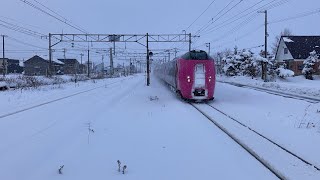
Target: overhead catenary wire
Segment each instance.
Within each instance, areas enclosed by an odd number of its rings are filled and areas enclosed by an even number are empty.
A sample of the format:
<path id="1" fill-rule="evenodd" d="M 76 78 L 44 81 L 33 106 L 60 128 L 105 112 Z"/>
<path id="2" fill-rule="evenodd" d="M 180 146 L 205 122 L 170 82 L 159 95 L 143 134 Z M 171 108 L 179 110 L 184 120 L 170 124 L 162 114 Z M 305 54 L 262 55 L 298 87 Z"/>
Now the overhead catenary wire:
<path id="1" fill-rule="evenodd" d="M 272 21 L 269 22 L 269 24 L 273 24 L 283 22 L 292 20 L 301 18 L 309 16 L 316 14 L 319 14 L 320 12 L 320 8 L 318 8 L 314 10 L 301 13 L 298 14 L 290 17 L 285 18 Z"/>
<path id="2" fill-rule="evenodd" d="M 47 48 L 45 48 L 31 44 L 27 43 L 12 37 L 8 36 L 6 37 L 11 40 L 12 40 L 21 44 L 33 47 L 45 50 L 47 50 Z"/>
<path id="3" fill-rule="evenodd" d="M 237 20 L 239 20 L 251 14 L 253 14 L 252 16 L 257 16 L 254 14 L 252 13 L 257 13 L 258 10 L 265 9 L 271 9 L 279 6 L 283 4 L 288 2 L 288 0 L 282 0 L 278 2 L 275 1 L 277 0 L 274 0 L 262 6 L 255 10 L 248 13 L 243 16 L 238 18 L 231 22 L 233 22 Z M 220 36 L 220 38 L 210 41 L 210 43 L 215 42 L 215 41 L 224 39 L 228 37 L 233 34 L 233 33 L 237 31 L 248 24 L 246 21 L 239 24 L 230 31 L 229 32 L 224 34 L 225 35 Z M 226 26 L 226 25 L 222 25 L 224 26 L 219 27 L 216 29 L 212 30 L 212 32 L 222 28 Z M 199 46 L 198 47 L 204 46 L 203 45 L 203 44 Z M 228 25 L 232 23 L 228 23 L 227 25 Z M 208 32 L 207 34 L 209 34 Z"/>
<path id="4" fill-rule="evenodd" d="M 80 28 L 75 25 L 71 24 L 70 21 L 66 20 L 66 18 L 57 17 L 56 15 L 52 14 L 41 8 L 31 2 L 27 0 L 19 0 L 22 2 L 45 14 L 65 24 L 83 33 L 87 33 L 87 32 Z"/>
<path id="5" fill-rule="evenodd" d="M 217 18 L 213 21 L 212 22 L 211 24 L 213 24 L 219 20 L 228 13 L 230 12 L 243 2 L 243 0 L 240 0 L 239 2 L 232 6 L 232 7 L 222 14 Z M 201 33 L 200 31 L 199 33 Z"/>
<path id="6" fill-rule="evenodd" d="M 223 9 L 222 9 L 213 17 L 212 17 L 210 21 L 199 29 L 196 33 L 196 34 L 200 34 L 200 32 L 204 29 L 205 29 L 209 26 L 211 25 L 215 18 L 219 15 L 232 4 L 235 0 L 230 1 Z"/>
<path id="7" fill-rule="evenodd" d="M 35 37 L 41 39 L 42 35 L 43 36 L 45 35 L 41 33 L 24 27 L 20 26 L 19 25 L 8 22 L 2 19 L 0 19 L 0 26 L 2 26 L 8 29 L 12 30 L 16 32 L 22 33 L 29 36 Z"/>
<path id="8" fill-rule="evenodd" d="M 210 7 L 216 0 L 213 0 L 206 8 L 192 23 L 185 29 L 186 31 L 200 18 Z"/>
<path id="9" fill-rule="evenodd" d="M 274 0 L 262 6 L 251 11 L 247 13 L 242 16 L 239 17 L 238 15 L 234 16 L 233 17 L 228 19 L 222 23 L 212 28 L 211 28 L 204 32 L 205 33 L 200 36 L 202 36 L 206 35 L 218 30 L 231 24 L 243 18 L 247 17 L 247 16 L 252 14 L 257 13 L 257 11 L 264 9 L 265 10 L 269 10 L 271 9 L 279 6 L 288 1 L 286 0 L 281 0 L 282 4 L 278 4 L 280 2 L 275 2 L 278 0 Z M 278 5 L 276 7 L 275 4 L 276 4 Z M 274 2 L 276 3 L 274 4 L 273 4 Z M 244 10 L 243 12 L 245 12 Z M 241 14 L 240 12 L 239 14 Z M 235 18 L 237 19 L 234 19 Z"/>
<path id="10" fill-rule="evenodd" d="M 238 12 L 237 15 L 233 16 L 230 18 L 229 18 L 222 23 L 220 23 L 220 25 L 225 23 L 229 21 L 235 19 L 233 18 L 238 18 L 239 16 L 253 8 L 258 5 L 265 1 L 266 0 L 262 0 L 249 7 L 243 11 L 242 10 L 239 14 Z M 206 29 L 215 24 L 211 23 L 208 27 L 207 25 L 206 28 L 203 28 L 200 33 L 204 32 L 203 31 L 207 32 L 207 31 Z M 219 25 L 218 23 L 217 27 Z M 272 0 L 275 1 L 277 0 Z"/>

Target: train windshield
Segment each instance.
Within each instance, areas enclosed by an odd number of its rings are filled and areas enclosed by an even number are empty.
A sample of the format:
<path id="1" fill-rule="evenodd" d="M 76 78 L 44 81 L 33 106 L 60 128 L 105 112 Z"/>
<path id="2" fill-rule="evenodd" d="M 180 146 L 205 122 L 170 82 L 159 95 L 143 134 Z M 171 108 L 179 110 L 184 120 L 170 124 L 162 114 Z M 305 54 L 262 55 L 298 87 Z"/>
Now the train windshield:
<path id="1" fill-rule="evenodd" d="M 182 56 L 183 59 L 188 60 L 204 60 L 213 59 L 204 51 L 191 51 Z"/>

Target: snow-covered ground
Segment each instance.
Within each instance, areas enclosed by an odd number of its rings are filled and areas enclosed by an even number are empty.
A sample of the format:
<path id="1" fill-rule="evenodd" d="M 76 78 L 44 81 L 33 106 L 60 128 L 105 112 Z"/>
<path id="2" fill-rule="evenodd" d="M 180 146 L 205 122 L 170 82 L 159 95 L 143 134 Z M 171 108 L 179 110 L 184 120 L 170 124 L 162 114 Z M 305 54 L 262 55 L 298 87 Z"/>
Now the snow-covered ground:
<path id="1" fill-rule="evenodd" d="M 84 82 L 77 86 L 73 84 L 66 84 L 61 88 L 20 91 L 0 92 L 0 156 L 0 179 L 12 180 L 19 179 L 29 180 L 56 179 L 137 179 L 141 180 L 186 179 L 277 179 L 273 174 L 187 103 L 181 101 L 163 84 L 152 78 L 150 87 L 145 86 L 145 77 L 141 75 L 131 77 L 110 79 L 93 82 Z M 319 145 L 320 137 L 318 126 L 307 128 L 300 123 L 311 119 L 316 122 L 320 115 L 316 110 L 320 110 L 319 104 L 312 104 L 302 101 L 277 96 L 249 89 L 241 88 L 222 83 L 217 83 L 215 99 L 211 104 L 229 114 L 320 167 Z M 206 109 L 210 115 L 232 129 L 235 135 L 241 136 L 242 140 L 246 140 L 249 146 L 261 153 L 262 158 L 275 160 L 276 167 L 289 173 L 291 179 L 316 179 L 320 177 L 318 171 L 308 167 L 302 167 L 294 161 L 278 153 L 274 157 L 270 156 L 271 149 L 254 137 L 235 127 L 225 118 Z M 128 167 L 124 175 L 116 171 L 118 167 L 117 160 Z M 9 114 L 29 107 L 36 107 L 25 111 L 11 115 Z M 58 167 L 64 165 L 62 175 L 58 174 Z M 291 167 L 283 167 L 286 163 Z M 43 102 L 53 102 L 47 104 Z"/>
<path id="2" fill-rule="evenodd" d="M 79 82 L 76 84 L 71 82 L 67 83 L 51 85 L 40 86 L 36 89 L 22 89 L 6 91 L 0 92 L 0 116 L 10 113 L 18 111 L 47 102 L 55 100 L 58 98 L 60 98 L 71 95 L 106 85 L 112 83 L 120 81 L 127 78 L 133 78 L 131 77 L 124 77 L 120 78 L 112 79 L 90 80 L 85 82 Z"/>
<path id="3" fill-rule="evenodd" d="M 230 77 L 217 75 L 217 80 L 223 82 L 229 82 L 258 87 L 261 87 L 280 91 L 293 93 L 301 95 L 306 95 L 308 96 L 320 98 L 320 76 L 314 76 L 314 80 L 308 80 L 303 76 L 288 77 L 285 79 L 277 78 L 275 82 L 264 82 L 260 78 L 256 78 L 252 79 L 251 77 L 242 76 L 238 76 Z"/>
<path id="4" fill-rule="evenodd" d="M 140 76 L 132 78 L 125 78 L 122 82 L 109 85 L 81 94 L 0 119 L 0 169 L 0 179 L 12 180 L 19 179 L 29 180 L 72 179 L 137 179 L 142 180 L 157 179 L 161 180 L 166 179 L 277 179 L 255 159 L 214 126 L 198 112 L 189 105 L 177 99 L 175 95 L 160 83 L 152 79 L 152 87 L 146 87 L 144 81 L 146 77 Z M 55 91 L 38 91 L 39 95 L 50 94 L 65 96 L 64 90 Z M 117 160 L 128 167 L 124 175 L 117 171 Z M 64 164 L 63 175 L 58 174 L 58 167 Z M 158 96 L 158 100 L 151 101 L 150 97 Z M 69 93 L 74 93 L 75 89 L 70 88 Z M 89 87 L 83 89 L 91 88 L 91 83 L 87 82 Z M 89 124 L 94 132 L 88 130 Z M 11 99 L 11 101 L 19 101 L 19 99 Z M 29 96 L 34 96 L 32 91 Z M 110 83 L 106 81 L 102 85 Z M 18 94 L 21 92 L 9 92 Z"/>
<path id="5" fill-rule="evenodd" d="M 216 94 L 216 100 L 211 104 L 214 106 L 235 118 L 241 122 L 256 130 L 266 136 L 306 159 L 319 167 L 320 165 L 320 156 L 318 155 L 320 150 L 320 145 L 315 142 L 320 142 L 320 103 L 313 104 L 300 100 L 291 99 L 245 88 L 238 87 L 223 83 L 217 83 Z M 218 115 L 213 116 L 222 121 L 227 118 Z"/>

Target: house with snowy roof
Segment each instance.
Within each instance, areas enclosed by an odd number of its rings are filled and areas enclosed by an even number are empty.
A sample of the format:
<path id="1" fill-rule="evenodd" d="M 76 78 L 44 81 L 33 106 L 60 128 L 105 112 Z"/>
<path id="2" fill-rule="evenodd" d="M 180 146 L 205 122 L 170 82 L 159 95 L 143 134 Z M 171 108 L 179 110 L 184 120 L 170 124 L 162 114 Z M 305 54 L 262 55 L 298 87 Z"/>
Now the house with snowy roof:
<path id="1" fill-rule="evenodd" d="M 319 56 L 320 54 L 320 36 L 282 36 L 280 39 L 275 57 L 275 60 L 279 62 L 280 63 L 284 63 L 286 64 L 288 69 L 294 71 L 295 75 L 300 75 L 302 74 L 302 70 L 304 66 L 303 61 L 309 57 L 310 53 L 311 52 L 315 50 Z M 318 60 L 314 67 L 316 74 L 320 74 L 320 70 L 319 68 L 320 64 L 320 60 Z"/>
<path id="2" fill-rule="evenodd" d="M 50 62 L 42 57 L 36 55 L 29 59 L 24 62 L 24 71 L 25 75 L 33 76 L 34 75 L 43 76 L 48 74 Z M 63 74 L 64 63 L 60 61 L 53 59 L 52 62 L 53 72 L 56 74 Z"/>
<path id="3" fill-rule="evenodd" d="M 80 72 L 80 67 L 79 69 L 80 64 L 78 60 L 76 59 L 57 59 L 60 61 L 64 63 L 64 74 L 79 74 Z"/>

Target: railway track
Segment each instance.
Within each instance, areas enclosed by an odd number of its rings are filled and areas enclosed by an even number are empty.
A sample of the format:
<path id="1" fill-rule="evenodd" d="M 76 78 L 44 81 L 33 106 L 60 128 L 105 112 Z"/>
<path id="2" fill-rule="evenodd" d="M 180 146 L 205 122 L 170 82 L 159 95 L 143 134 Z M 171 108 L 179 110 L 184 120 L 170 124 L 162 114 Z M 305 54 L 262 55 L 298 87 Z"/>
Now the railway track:
<path id="1" fill-rule="evenodd" d="M 266 159 L 265 159 L 254 150 L 245 142 L 243 141 L 227 128 L 220 123 L 211 116 L 204 110 L 197 106 L 197 104 L 192 103 L 188 103 L 192 106 L 199 112 L 204 116 L 217 127 L 232 139 L 238 144 L 252 156 L 256 159 L 266 168 L 277 177 L 280 179 L 289 179 L 284 172 L 279 172 L 281 171 L 277 169 Z M 312 163 L 293 152 L 286 148 L 282 146 L 278 143 L 269 138 L 252 128 L 224 112 L 210 104 L 206 104 L 210 109 L 215 111 L 231 120 L 235 123 L 241 126 L 258 137 L 261 138 L 266 141 L 275 148 L 277 148 L 282 151 L 289 156 L 290 156 L 296 159 L 307 166 L 310 167 L 314 168 L 316 171 L 320 172 L 320 168 Z"/>
<path id="2" fill-rule="evenodd" d="M 287 98 L 293 99 L 302 100 L 312 103 L 320 103 L 320 98 L 318 98 L 306 96 L 290 93 L 280 92 L 280 91 L 264 88 L 252 86 L 246 85 L 241 84 L 232 82 L 218 81 L 216 82 L 224 83 L 239 87 L 244 88 L 251 89 L 262 92 L 268 93 L 274 95 L 281 96 Z"/>

